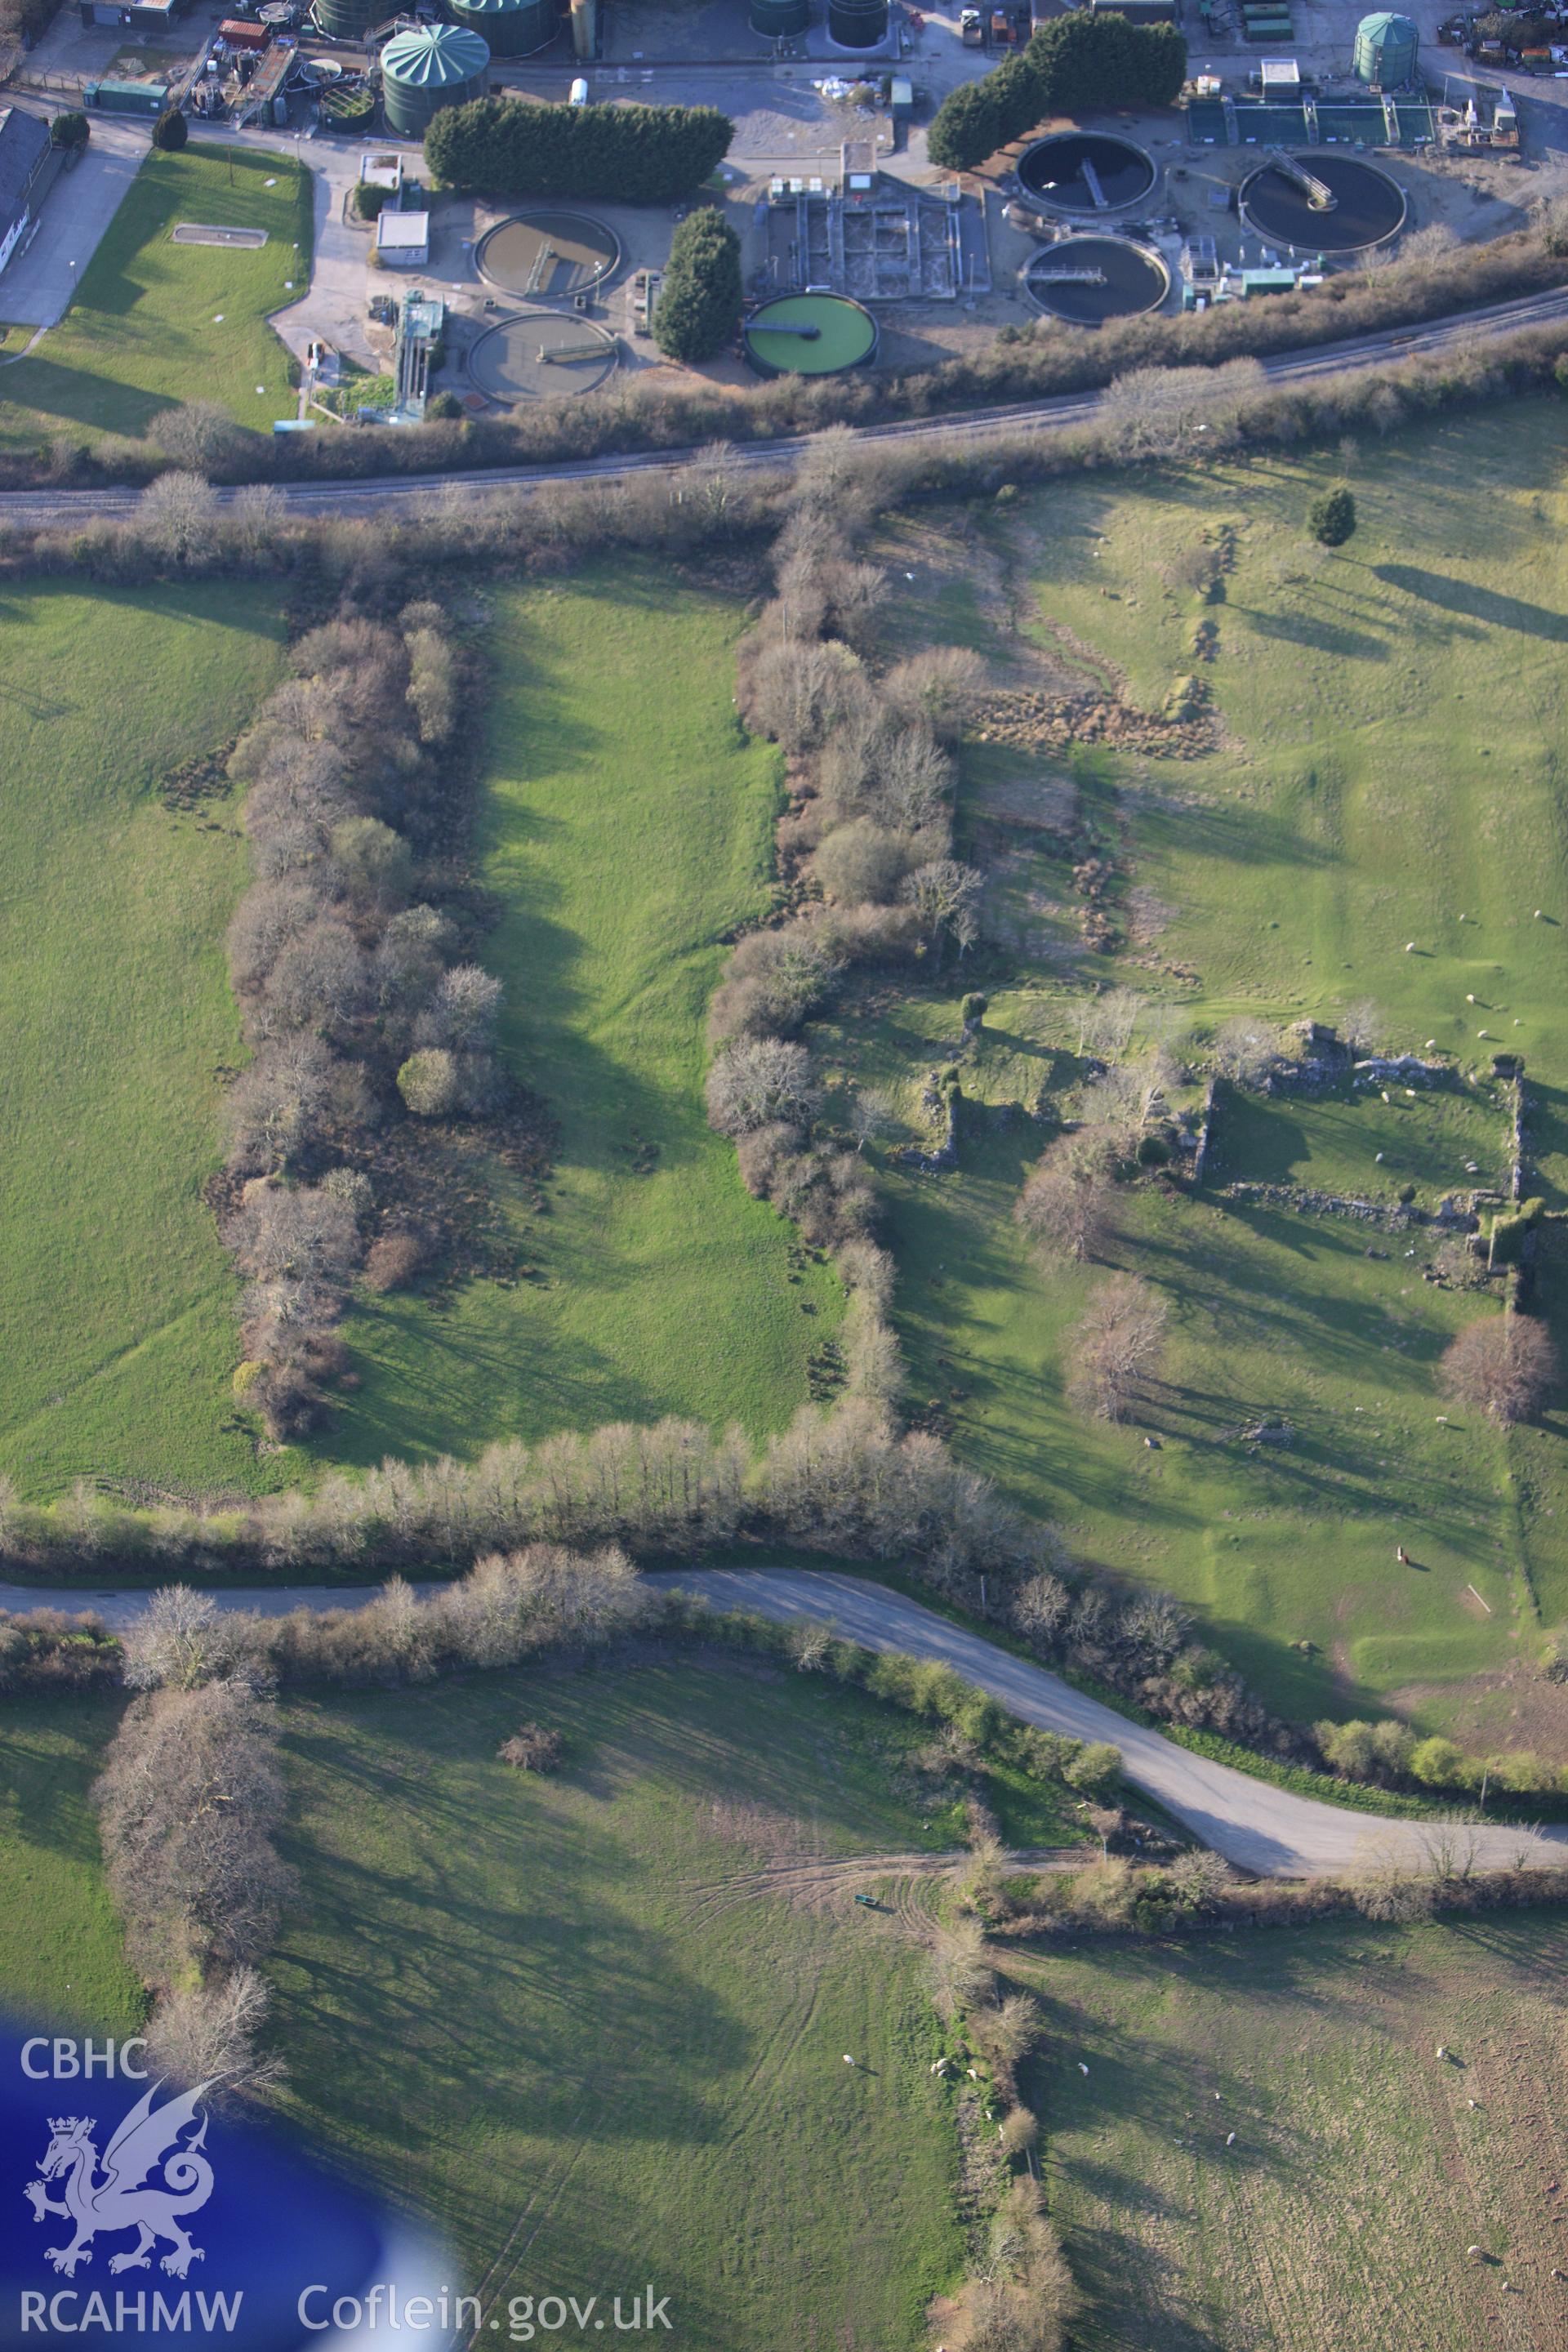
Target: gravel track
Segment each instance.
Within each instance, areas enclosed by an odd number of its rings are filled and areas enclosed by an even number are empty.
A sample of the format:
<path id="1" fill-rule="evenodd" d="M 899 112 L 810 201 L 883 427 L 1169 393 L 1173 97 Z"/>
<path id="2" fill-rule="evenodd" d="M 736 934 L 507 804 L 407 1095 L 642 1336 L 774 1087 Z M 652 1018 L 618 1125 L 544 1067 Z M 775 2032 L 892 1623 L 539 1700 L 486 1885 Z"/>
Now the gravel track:
<path id="1" fill-rule="evenodd" d="M 1418 1869 L 1429 1860 L 1435 1830 L 1420 1822 L 1385 1818 L 1306 1798 L 1191 1752 L 1066 1684 L 1058 1676 L 869 1579 L 827 1571 L 761 1569 L 658 1571 L 648 1583 L 699 1593 L 719 1609 L 743 1609 L 776 1622 L 816 1621 L 873 1649 L 899 1651 L 948 1665 L 1026 1722 L 1087 1741 L 1110 1741 L 1121 1751 L 1127 1780 L 1160 1802 L 1200 1840 L 1242 1869 L 1265 1876 L 1305 1877 L 1352 1873 L 1387 1854 Z M 1568 1830 L 1496 1825 L 1442 1832 L 1481 1868 L 1568 1866 Z M 0 1585 L 0 1610 L 18 1612 L 41 1607 L 96 1612 L 116 1630 L 134 1622 L 148 1604 L 148 1591 Z M 281 1586 L 217 1591 L 218 1605 L 276 1616 L 300 1607 L 320 1610 L 362 1606 L 374 1597 L 375 1587 Z"/>

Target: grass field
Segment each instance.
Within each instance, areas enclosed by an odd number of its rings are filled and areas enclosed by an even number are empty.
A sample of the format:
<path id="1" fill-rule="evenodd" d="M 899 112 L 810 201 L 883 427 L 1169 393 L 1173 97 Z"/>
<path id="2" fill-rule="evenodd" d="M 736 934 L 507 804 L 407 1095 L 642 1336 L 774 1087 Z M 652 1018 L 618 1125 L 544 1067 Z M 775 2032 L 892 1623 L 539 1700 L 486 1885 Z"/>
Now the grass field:
<path id="1" fill-rule="evenodd" d="M 792 1229 L 743 1192 L 731 1148 L 707 1129 L 702 1105 L 705 1009 L 723 958 L 722 936 L 763 908 L 778 789 L 775 754 L 742 735 L 731 709 L 736 607 L 646 564 L 591 568 L 568 584 L 502 593 L 490 633 L 489 750 L 479 821 L 482 879 L 504 909 L 484 958 L 508 986 L 503 1045 L 515 1076 L 542 1097 L 562 1134 L 544 1216 L 529 1209 L 523 1184 L 497 1169 L 491 1181 L 531 1276 L 513 1284 L 476 1279 L 440 1301 L 413 1293 L 361 1310 L 348 1328 L 362 1390 L 335 1417 L 321 1449 L 348 1461 L 474 1449 L 489 1439 L 684 1413 L 716 1425 L 738 1419 L 755 1433 L 782 1425 L 807 1392 L 807 1360 L 836 1327 L 840 1297 L 829 1269 L 792 1262 Z"/>
<path id="2" fill-rule="evenodd" d="M 162 776 L 216 749 L 246 720 L 278 670 L 281 625 L 265 591 L 212 582 L 187 588 L 100 589 L 89 597 L 55 583 L 5 598 L 5 726 L 0 744 L 0 1014 L 5 1040 L 0 1061 L 0 1465 L 28 1495 L 57 1493 L 76 1476 L 109 1473 L 174 1486 L 245 1486 L 259 1475 L 249 1440 L 224 1429 L 237 1351 L 233 1282 L 200 1188 L 218 1157 L 218 1073 L 241 1049 L 221 950 L 224 923 L 244 883 L 245 861 L 229 802 L 209 800 L 201 814 L 172 814 L 156 796 Z"/>
<path id="3" fill-rule="evenodd" d="M 1080 2352 L 1553 2352 L 1568 2336 L 1568 2137 L 1554 2094 L 1568 2019 L 1568 1928 L 1558 1913 L 1413 1928 L 1326 1925 L 1176 1946 L 1096 1944 L 1018 1962 L 1013 1973 L 1043 2000 L 1049 2035 L 1027 2087 L 1042 2118 L 1042 2158 L 1068 2257 L 1088 2301 L 1072 2336 Z"/>
<path id="4" fill-rule="evenodd" d="M 979 1102 L 1072 1105 L 1079 1064 L 1067 1000 L 1095 979 L 1178 1005 L 1201 1031 L 1237 1013 L 1332 1020 L 1368 1002 L 1389 1046 L 1438 1045 L 1482 1077 L 1472 1090 L 1232 1105 L 1220 1129 L 1216 1176 L 1435 1199 L 1500 1174 L 1505 1129 L 1489 1056 L 1504 1046 L 1527 1057 L 1533 1152 L 1549 1204 L 1568 1201 L 1568 892 L 1559 773 L 1568 743 L 1562 646 L 1568 634 L 1567 515 L 1557 408 L 1514 404 L 1506 436 L 1483 412 L 1334 455 L 1060 484 L 989 514 L 902 522 L 881 549 L 900 592 L 889 609 L 889 653 L 936 639 L 977 646 L 1000 687 L 1032 685 L 1043 660 L 1158 710 L 1174 677 L 1200 668 L 1219 717 L 1215 749 L 1195 760 L 1084 743 L 1053 752 L 994 730 L 965 747 L 960 833 L 994 874 L 990 1014 L 963 1083 Z M 1436 1359 L 1479 1302 L 1421 1282 L 1432 1244 L 1224 1202 L 1136 1203 L 1115 1256 L 1161 1284 L 1173 1308 L 1171 1360 L 1152 1419 L 1163 1444 L 1083 1423 L 1063 1397 L 1068 1334 L 1097 1276 L 1035 1270 L 1010 1219 L 1037 1131 L 975 1117 L 952 1176 L 888 1176 L 914 1400 L 1028 1505 L 1058 1521 L 1083 1557 L 1182 1592 L 1276 1706 L 1296 1715 L 1353 1710 L 1391 1696 L 1433 1727 L 1472 1700 L 1457 1683 L 1511 1672 L 1538 1625 L 1567 1615 L 1568 1420 L 1504 1439 L 1436 1392 Z M 959 1051 L 958 976 L 942 988 L 858 1005 L 823 1037 L 847 1077 L 891 1086 L 908 1110 L 926 1069 Z M 1119 857 L 1122 953 L 1087 953 L 1058 828 L 1077 812 Z M 1356 491 L 1362 528 L 1338 555 L 1303 544 L 1302 516 L 1314 488 L 1343 468 Z M 1203 603 L 1188 566 L 1205 545 L 1225 551 L 1223 597 Z M 1288 1454 L 1247 1448 L 1243 1428 L 1281 1415 L 1299 1432 Z M 1491 1736 L 1516 1739 L 1517 1691 L 1492 1706 Z M 1194 630 L 1215 632 L 1213 664 L 1194 661 Z M 1568 1746 L 1568 1721 L 1527 1736 Z"/>
<path id="5" fill-rule="evenodd" d="M 88 1795 L 121 1709 L 119 1698 L 73 1696 L 45 1699 L 8 1696 L 0 1720 L 0 2000 L 22 2014 L 121 2034 L 132 2029 L 143 2014 L 142 1990 L 124 1962 L 120 1928 L 102 1883 L 97 1829 Z"/>
<path id="6" fill-rule="evenodd" d="M 314 228 L 310 175 L 285 156 L 250 150 L 203 148 L 198 142 L 176 156 L 150 152 L 91 260 L 69 310 L 31 354 L 0 370 L 0 447 L 61 434 L 73 437 L 104 434 L 140 437 L 161 409 L 196 398 L 218 404 L 246 425 L 262 430 L 295 412 L 286 350 L 266 320 L 304 292 L 310 278 Z M 265 229 L 267 245 L 251 250 L 173 244 L 172 230 L 181 223 Z"/>
<path id="7" fill-rule="evenodd" d="M 947 2096 L 928 2072 L 938 2036 L 917 1949 L 894 1916 L 766 1889 L 764 1872 L 839 1855 L 906 1852 L 942 1843 L 945 1826 L 889 1792 L 889 1779 L 919 1727 L 858 1696 L 801 1677 L 740 1672 L 669 1663 L 577 1677 L 488 1676 L 435 1690 L 289 1702 L 287 1733 L 301 1895 L 275 1963 L 280 2042 L 293 2072 L 288 2111 L 322 2149 L 341 2151 L 444 2229 L 466 2280 L 498 2307 L 514 2294 L 607 2294 L 655 2280 L 689 2352 L 833 2352 L 848 2344 L 890 2352 L 924 2341 L 919 2315 L 962 2260 L 952 2201 L 958 2147 Z M 494 1761 L 495 1747 L 523 1716 L 559 1727 L 567 1744 L 558 1777 L 520 1777 Z"/>

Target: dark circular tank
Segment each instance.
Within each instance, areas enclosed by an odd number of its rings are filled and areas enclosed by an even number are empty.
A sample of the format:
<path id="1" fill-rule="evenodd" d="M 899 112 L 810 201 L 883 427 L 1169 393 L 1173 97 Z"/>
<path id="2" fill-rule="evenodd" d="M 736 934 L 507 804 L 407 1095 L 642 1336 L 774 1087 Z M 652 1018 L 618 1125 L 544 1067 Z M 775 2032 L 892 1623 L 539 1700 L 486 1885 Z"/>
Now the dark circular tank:
<path id="1" fill-rule="evenodd" d="M 1171 284 L 1169 268 L 1157 252 L 1123 236 L 1069 236 L 1033 256 L 1024 273 L 1025 290 L 1038 308 L 1066 321 L 1089 326 L 1152 310 L 1164 300 Z"/>
<path id="2" fill-rule="evenodd" d="M 868 51 L 880 46 L 887 37 L 889 27 L 889 0 L 828 0 L 827 30 L 831 40 L 842 48 Z"/>
<path id="3" fill-rule="evenodd" d="M 1350 253 L 1384 243 L 1403 227 L 1406 208 L 1405 195 L 1393 178 L 1362 160 L 1319 150 L 1290 159 L 1312 180 L 1321 184 L 1331 200 L 1326 205 L 1275 162 L 1263 164 L 1246 180 L 1241 190 L 1241 219 L 1256 232 L 1300 253 Z"/>
<path id="4" fill-rule="evenodd" d="M 1048 135 L 1027 148 L 1016 167 L 1021 185 L 1033 201 L 1057 211 L 1086 215 L 1118 212 L 1145 201 L 1155 184 L 1156 168 L 1151 156 L 1132 142 L 1109 133 L 1069 132 Z"/>
<path id="5" fill-rule="evenodd" d="M 751 29 L 760 37 L 771 39 L 797 37 L 808 29 L 810 19 L 810 0 L 750 0 L 749 19 Z"/>

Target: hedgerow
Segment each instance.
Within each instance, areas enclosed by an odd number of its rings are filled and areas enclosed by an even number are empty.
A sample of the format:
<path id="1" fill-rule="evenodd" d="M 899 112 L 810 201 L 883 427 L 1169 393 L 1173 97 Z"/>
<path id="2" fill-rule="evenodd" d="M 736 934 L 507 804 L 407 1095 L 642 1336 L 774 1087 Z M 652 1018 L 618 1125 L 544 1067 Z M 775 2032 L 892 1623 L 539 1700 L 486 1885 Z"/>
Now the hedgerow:
<path id="1" fill-rule="evenodd" d="M 425 134 L 425 161 L 434 181 L 462 192 L 510 195 L 587 197 L 649 205 L 671 203 L 706 182 L 729 150 L 735 125 L 717 109 L 612 104 L 575 108 L 510 98 L 489 98 L 439 111 Z"/>

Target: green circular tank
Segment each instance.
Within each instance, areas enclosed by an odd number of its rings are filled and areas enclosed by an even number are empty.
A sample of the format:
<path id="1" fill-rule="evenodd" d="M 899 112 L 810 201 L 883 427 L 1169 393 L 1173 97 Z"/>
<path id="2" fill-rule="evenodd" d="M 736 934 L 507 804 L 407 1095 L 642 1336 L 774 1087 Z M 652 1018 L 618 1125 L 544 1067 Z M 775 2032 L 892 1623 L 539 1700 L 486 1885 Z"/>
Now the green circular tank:
<path id="1" fill-rule="evenodd" d="M 421 137 L 436 114 L 445 108 L 468 103 L 485 95 L 490 53 L 488 44 L 479 34 L 460 26 L 439 25 L 409 29 L 396 35 L 382 52 L 384 112 L 388 130 L 412 137 Z"/>
<path id="2" fill-rule="evenodd" d="M 830 40 L 840 48 L 865 51 L 879 47 L 888 37 L 889 18 L 889 0 L 828 0 L 827 28 Z"/>
<path id="3" fill-rule="evenodd" d="M 321 32 L 328 37 L 360 42 L 378 24 L 385 21 L 379 0 L 316 0 L 314 16 Z"/>
<path id="4" fill-rule="evenodd" d="M 756 372 L 766 377 L 792 374 L 816 376 L 834 374 L 875 359 L 879 342 L 879 327 L 871 312 L 851 298 L 827 294 L 806 294 L 776 298 L 756 310 L 742 329 L 744 352 Z"/>
<path id="5" fill-rule="evenodd" d="M 750 28 L 760 37 L 769 39 L 797 37 L 808 28 L 810 21 L 810 0 L 751 0 L 749 17 Z"/>
<path id="6" fill-rule="evenodd" d="M 1385 90 L 1399 89 L 1415 79 L 1419 48 L 1418 27 L 1409 16 L 1384 11 L 1364 17 L 1358 26 L 1352 67 L 1357 81 Z"/>
<path id="7" fill-rule="evenodd" d="M 560 18 L 556 0 L 447 0 L 452 22 L 483 37 L 492 56 L 515 57 L 528 56 L 550 45 L 559 29 Z"/>

